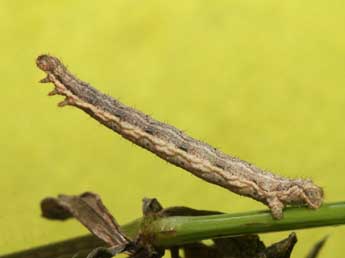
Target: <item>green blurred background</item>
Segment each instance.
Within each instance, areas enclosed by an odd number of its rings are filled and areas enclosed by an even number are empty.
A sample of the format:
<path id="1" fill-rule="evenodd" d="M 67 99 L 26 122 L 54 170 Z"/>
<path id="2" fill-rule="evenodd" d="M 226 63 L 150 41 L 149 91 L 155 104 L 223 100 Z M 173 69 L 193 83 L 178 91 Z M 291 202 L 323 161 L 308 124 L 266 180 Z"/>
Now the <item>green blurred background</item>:
<path id="1" fill-rule="evenodd" d="M 107 1 L 22 1 L 0 0 L 0 57 L 1 88 L 0 167 L 1 175 L 0 254 L 80 235 L 86 232 L 77 222 L 58 223 L 41 220 L 38 204 L 43 197 L 64 193 L 75 194 L 88 190 L 99 193 L 120 222 L 124 223 L 141 215 L 141 197 L 157 197 L 165 206 L 180 205 L 231 212 L 264 209 L 263 205 L 246 198 L 241 198 L 223 189 L 204 182 L 124 140 L 77 109 L 68 107 L 62 109 L 55 106 L 62 97 L 46 97 L 53 85 L 41 85 L 36 82 L 45 75 L 35 67 L 35 59 L 39 54 L 48 53 L 60 57 L 75 74 L 104 92 L 161 120 L 181 128 L 191 135 L 261 167 L 289 177 L 309 177 L 325 188 L 327 202 L 345 200 L 344 178 L 345 128 L 345 72 L 345 1 L 278 1 L 274 0 L 252 1 L 235 0 L 205 1 L 137 1 L 129 0 Z M 330 238 L 322 254 L 322 258 L 339 256 L 345 252 L 345 227 L 298 230 L 299 241 L 292 257 L 302 257 L 316 241 L 329 233 Z M 261 235 L 267 244 L 286 236 L 288 232 Z"/>

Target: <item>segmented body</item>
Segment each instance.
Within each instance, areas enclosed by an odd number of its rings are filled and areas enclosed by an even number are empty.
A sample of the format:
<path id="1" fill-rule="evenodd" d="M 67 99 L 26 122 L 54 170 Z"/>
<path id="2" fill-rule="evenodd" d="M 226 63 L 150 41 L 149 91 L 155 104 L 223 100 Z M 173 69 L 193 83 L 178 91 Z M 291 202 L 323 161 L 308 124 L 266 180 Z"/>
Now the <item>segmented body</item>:
<path id="1" fill-rule="evenodd" d="M 57 94 L 66 96 L 65 100 L 59 106 L 70 105 L 80 108 L 101 123 L 136 144 L 150 151 L 171 163 L 184 169 L 209 182 L 223 187 L 238 194 L 252 198 L 269 206 L 274 218 L 281 218 L 283 207 L 290 204 L 307 205 L 311 208 L 319 208 L 323 198 L 323 192 L 321 188 L 313 184 L 311 180 L 291 179 L 279 176 L 263 170 L 247 162 L 223 153 L 211 146 L 187 135 L 173 126 L 160 122 L 141 112 L 125 105 L 114 99 L 100 92 L 71 74 L 57 58 L 46 55 L 38 56 L 37 63 L 38 67 L 47 73 L 47 77 L 40 82 L 54 82 L 55 88 L 49 95 Z"/>

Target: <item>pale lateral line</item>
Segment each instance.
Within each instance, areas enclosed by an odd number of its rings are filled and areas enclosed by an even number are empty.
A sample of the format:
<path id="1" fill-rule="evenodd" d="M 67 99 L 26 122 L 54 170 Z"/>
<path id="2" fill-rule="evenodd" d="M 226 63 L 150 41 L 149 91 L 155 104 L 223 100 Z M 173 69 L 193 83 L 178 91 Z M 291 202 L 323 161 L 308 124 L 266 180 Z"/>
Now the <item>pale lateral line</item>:
<path id="1" fill-rule="evenodd" d="M 112 121 L 120 128 L 122 132 L 136 139 L 144 138 L 152 142 L 155 147 L 157 151 L 164 153 L 169 156 L 179 156 L 193 165 L 194 168 L 201 170 L 207 173 L 211 173 L 214 172 L 229 182 L 230 181 L 232 185 L 241 188 L 245 186 L 251 186 L 256 189 L 259 194 L 264 189 L 259 189 L 257 184 L 244 178 L 239 179 L 239 177 L 233 175 L 229 177 L 229 174 L 225 175 L 222 169 L 212 165 L 210 161 L 206 159 L 201 159 L 193 155 L 191 155 L 183 151 L 178 148 L 173 144 L 162 140 L 149 134 L 144 131 L 139 127 L 135 127 L 125 121 L 121 121 L 121 119 L 98 107 L 84 101 L 74 94 L 63 85 L 53 74 L 49 72 L 49 77 L 60 92 L 61 94 L 66 96 L 68 103 L 74 105 L 85 108 L 90 110 L 100 118 L 104 121 Z M 272 198 L 277 191 L 266 192 L 266 196 L 271 194 Z"/>

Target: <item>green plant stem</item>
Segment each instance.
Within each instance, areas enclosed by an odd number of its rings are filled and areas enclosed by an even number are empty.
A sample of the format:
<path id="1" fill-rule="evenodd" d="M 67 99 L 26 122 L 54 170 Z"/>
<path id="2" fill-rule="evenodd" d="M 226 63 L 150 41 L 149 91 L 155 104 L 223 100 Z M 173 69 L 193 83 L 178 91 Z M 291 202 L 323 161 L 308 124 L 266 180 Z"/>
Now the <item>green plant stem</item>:
<path id="1" fill-rule="evenodd" d="M 123 232 L 128 236 L 134 239 L 139 233 L 157 247 L 167 247 L 199 241 L 206 239 L 221 237 L 227 237 L 244 234 L 253 234 L 280 231 L 345 224 L 345 202 L 332 203 L 324 204 L 320 209 L 312 210 L 305 208 L 287 208 L 284 212 L 284 218 L 280 220 L 273 220 L 269 211 L 256 211 L 243 213 L 199 216 L 177 216 L 161 218 L 147 217 L 143 218 L 139 218 L 121 227 Z M 49 258 L 72 257 L 76 252 L 81 250 L 85 253 L 99 245 L 101 241 L 90 235 L 80 237 L 27 250 L 18 252 L 0 257 L 1 258 Z"/>
<path id="2" fill-rule="evenodd" d="M 232 214 L 227 214 L 204 216 L 183 216 L 162 218 L 152 221 L 151 225 L 146 229 L 150 235 L 154 236 L 154 244 L 158 246 L 170 246 L 199 241 L 205 239 L 254 233 L 253 234 L 269 232 L 291 230 L 334 225 L 345 224 L 345 202 L 324 204 L 319 210 L 313 210 L 306 208 L 287 208 L 284 212 L 284 219 L 278 220 L 273 220 L 269 211 L 260 211 Z"/>

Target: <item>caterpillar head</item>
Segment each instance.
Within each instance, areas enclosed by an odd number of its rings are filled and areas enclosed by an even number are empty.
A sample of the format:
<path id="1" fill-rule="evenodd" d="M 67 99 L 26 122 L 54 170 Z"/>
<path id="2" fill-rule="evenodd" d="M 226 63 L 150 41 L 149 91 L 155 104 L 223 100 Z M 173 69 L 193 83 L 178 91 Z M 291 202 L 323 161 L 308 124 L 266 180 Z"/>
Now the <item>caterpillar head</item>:
<path id="1" fill-rule="evenodd" d="M 52 72 L 61 65 L 61 64 L 60 60 L 54 57 L 44 54 L 45 55 L 41 55 L 36 59 L 36 63 L 38 67 L 42 70 L 46 72 Z"/>

